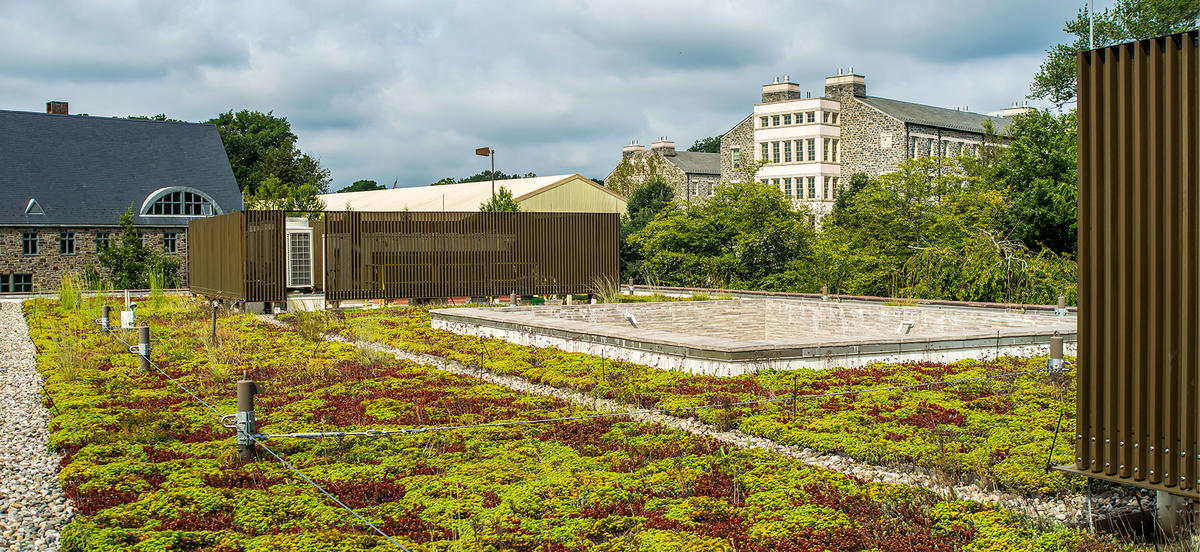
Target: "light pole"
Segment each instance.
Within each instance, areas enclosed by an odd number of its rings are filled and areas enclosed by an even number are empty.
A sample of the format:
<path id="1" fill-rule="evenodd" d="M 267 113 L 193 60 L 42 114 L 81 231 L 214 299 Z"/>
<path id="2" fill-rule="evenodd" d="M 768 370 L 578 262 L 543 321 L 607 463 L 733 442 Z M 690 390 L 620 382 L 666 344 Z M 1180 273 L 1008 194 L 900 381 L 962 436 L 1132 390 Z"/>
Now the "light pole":
<path id="1" fill-rule="evenodd" d="M 489 147 L 482 147 L 475 150 L 476 155 L 481 156 L 490 157 L 491 161 L 491 172 L 492 204 L 495 205 L 495 178 L 494 155 L 494 150 Z"/>

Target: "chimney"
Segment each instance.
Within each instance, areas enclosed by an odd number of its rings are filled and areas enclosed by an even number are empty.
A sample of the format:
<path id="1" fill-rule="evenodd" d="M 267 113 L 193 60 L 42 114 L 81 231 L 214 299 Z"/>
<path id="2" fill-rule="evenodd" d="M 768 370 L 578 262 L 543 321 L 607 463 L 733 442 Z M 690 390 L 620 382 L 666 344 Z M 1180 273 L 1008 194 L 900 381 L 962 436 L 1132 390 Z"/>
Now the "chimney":
<path id="1" fill-rule="evenodd" d="M 665 136 L 650 145 L 651 152 L 656 152 L 663 156 L 675 156 L 676 154 L 674 141 L 669 141 Z"/>
<path id="2" fill-rule="evenodd" d="M 65 115 L 69 114 L 68 102 L 62 101 L 48 101 L 46 104 L 46 114 L 52 114 Z"/>
<path id="3" fill-rule="evenodd" d="M 789 76 L 785 75 L 782 80 L 778 77 L 775 77 L 772 83 L 763 85 L 762 90 L 762 103 L 773 103 L 797 99 L 801 99 L 801 93 L 798 84 L 790 82 Z"/>
<path id="4" fill-rule="evenodd" d="M 866 97 L 866 92 L 865 77 L 861 75 L 855 74 L 852 69 L 848 71 L 838 70 L 838 74 L 834 76 L 826 77 L 825 82 L 825 96 L 834 99 L 847 99 L 851 97 Z"/>
<path id="5" fill-rule="evenodd" d="M 644 146 L 638 145 L 635 139 L 634 141 L 631 141 L 630 145 L 623 147 L 622 152 L 622 159 L 627 159 L 639 152 L 644 151 Z"/>

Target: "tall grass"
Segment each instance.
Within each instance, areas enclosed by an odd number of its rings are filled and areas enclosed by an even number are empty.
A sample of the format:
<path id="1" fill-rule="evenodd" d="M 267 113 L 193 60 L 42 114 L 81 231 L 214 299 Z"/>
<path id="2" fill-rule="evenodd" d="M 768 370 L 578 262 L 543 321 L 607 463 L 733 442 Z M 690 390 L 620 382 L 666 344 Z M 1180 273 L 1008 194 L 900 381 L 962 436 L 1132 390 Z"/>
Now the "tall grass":
<path id="1" fill-rule="evenodd" d="M 597 277 L 592 280 L 592 286 L 593 290 L 600 302 L 605 303 L 619 302 L 620 294 L 620 283 L 615 279 L 607 277 Z"/>
<path id="2" fill-rule="evenodd" d="M 51 337 L 54 349 L 55 357 L 59 368 L 58 375 L 66 381 L 73 381 L 79 378 L 82 372 L 86 367 L 89 357 L 84 347 L 80 333 L 77 329 L 63 326 L 58 326 Z"/>
<path id="3" fill-rule="evenodd" d="M 160 266 L 155 266 L 148 271 L 148 277 L 151 295 L 151 303 L 156 307 L 161 305 L 165 296 L 164 291 L 166 280 L 166 272 L 164 267 Z"/>
<path id="4" fill-rule="evenodd" d="M 79 309 L 82 305 L 82 293 L 84 282 L 77 272 L 72 272 L 64 274 L 60 280 L 59 291 L 58 293 L 61 306 L 64 310 L 71 311 Z"/>

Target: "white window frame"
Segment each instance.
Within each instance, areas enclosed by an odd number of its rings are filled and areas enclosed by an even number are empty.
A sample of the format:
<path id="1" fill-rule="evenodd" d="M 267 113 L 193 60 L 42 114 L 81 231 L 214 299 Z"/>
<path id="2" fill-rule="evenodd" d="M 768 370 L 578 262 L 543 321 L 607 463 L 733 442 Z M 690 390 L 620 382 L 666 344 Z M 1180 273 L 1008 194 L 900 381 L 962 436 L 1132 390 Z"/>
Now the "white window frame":
<path id="1" fill-rule="evenodd" d="M 204 217 L 225 214 L 218 202 L 210 195 L 198 189 L 186 186 L 163 187 L 149 194 L 143 203 L 139 212 L 139 216 L 148 217 L 190 218 Z M 206 214 L 204 213 L 196 215 L 178 214 L 150 214 L 150 211 L 155 203 L 163 197 L 174 192 L 184 192 L 196 194 L 211 205 L 211 212 Z"/>

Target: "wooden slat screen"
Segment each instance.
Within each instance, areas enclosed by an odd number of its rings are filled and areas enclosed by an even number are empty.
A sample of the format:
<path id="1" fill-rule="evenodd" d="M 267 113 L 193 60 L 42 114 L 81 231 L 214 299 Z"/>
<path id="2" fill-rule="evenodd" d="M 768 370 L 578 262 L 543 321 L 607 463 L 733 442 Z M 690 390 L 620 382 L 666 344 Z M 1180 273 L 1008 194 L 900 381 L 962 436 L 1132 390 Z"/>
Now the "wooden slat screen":
<path id="1" fill-rule="evenodd" d="M 1078 58 L 1079 279 L 1080 283 L 1076 471 L 1200 499 L 1200 238 L 1200 122 L 1197 118 L 1200 70 L 1196 31 L 1081 52 Z"/>
<path id="2" fill-rule="evenodd" d="M 469 297 L 579 293 L 591 291 L 598 279 L 619 280 L 618 251 L 619 218 L 616 214 L 576 213 L 386 212 L 346 212 L 326 211 L 322 231 L 324 254 L 324 290 L 327 300 Z"/>

